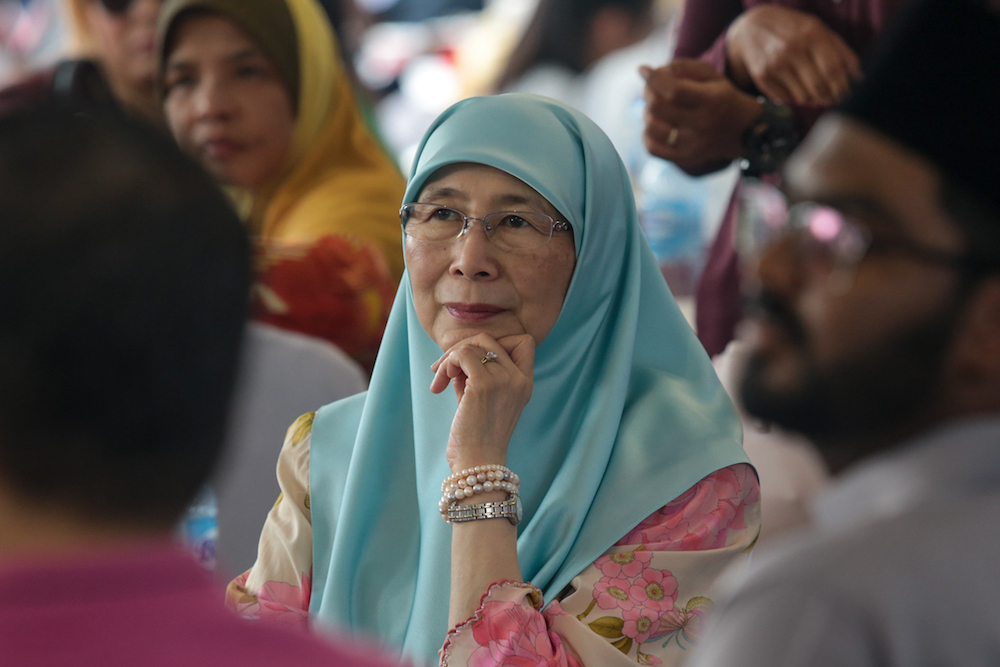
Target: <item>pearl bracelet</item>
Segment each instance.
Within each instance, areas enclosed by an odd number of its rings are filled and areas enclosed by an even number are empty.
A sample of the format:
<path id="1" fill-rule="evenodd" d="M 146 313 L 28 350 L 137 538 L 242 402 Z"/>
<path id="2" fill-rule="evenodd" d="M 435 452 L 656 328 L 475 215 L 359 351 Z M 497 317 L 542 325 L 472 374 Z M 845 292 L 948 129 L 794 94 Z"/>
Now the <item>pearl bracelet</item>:
<path id="1" fill-rule="evenodd" d="M 504 491 L 510 494 L 519 492 L 520 477 L 504 466 L 496 464 L 489 464 L 468 469 L 452 474 L 442 482 L 442 498 L 438 505 L 443 516 L 447 516 L 448 508 L 460 500 L 471 497 L 476 494 L 497 491 Z"/>

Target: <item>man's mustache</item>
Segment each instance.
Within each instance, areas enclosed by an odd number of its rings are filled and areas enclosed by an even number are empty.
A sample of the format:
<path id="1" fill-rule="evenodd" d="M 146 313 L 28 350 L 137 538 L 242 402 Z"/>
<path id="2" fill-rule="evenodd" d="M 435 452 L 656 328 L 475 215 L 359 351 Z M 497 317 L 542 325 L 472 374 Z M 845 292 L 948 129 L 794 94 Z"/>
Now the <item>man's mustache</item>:
<path id="1" fill-rule="evenodd" d="M 798 317 L 789 305 L 773 291 L 765 289 L 761 289 L 747 301 L 745 311 L 748 316 L 753 318 L 764 319 L 784 330 L 794 343 L 803 343 L 806 339 L 805 328 Z"/>

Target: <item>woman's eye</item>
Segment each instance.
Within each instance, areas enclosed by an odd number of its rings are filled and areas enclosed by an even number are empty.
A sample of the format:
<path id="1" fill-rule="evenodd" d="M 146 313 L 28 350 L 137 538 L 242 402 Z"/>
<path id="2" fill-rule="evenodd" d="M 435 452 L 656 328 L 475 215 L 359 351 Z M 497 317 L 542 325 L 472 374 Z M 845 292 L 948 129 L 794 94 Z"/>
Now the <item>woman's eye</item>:
<path id="1" fill-rule="evenodd" d="M 264 75 L 264 69 L 257 66 L 244 66 L 239 68 L 236 73 L 241 78 L 257 78 Z"/>
<path id="2" fill-rule="evenodd" d="M 456 221 L 461 218 L 460 214 L 455 210 L 444 208 L 440 208 L 435 210 L 431 217 L 434 220 L 450 222 Z"/>
<path id="3" fill-rule="evenodd" d="M 530 223 L 522 217 L 517 215 L 507 215 L 501 220 L 500 224 L 514 229 L 520 229 L 531 225 Z"/>
<path id="4" fill-rule="evenodd" d="M 169 93 L 178 88 L 187 88 L 193 86 L 195 83 L 195 77 L 191 75 L 180 75 L 167 79 L 164 85 L 166 94 Z"/>

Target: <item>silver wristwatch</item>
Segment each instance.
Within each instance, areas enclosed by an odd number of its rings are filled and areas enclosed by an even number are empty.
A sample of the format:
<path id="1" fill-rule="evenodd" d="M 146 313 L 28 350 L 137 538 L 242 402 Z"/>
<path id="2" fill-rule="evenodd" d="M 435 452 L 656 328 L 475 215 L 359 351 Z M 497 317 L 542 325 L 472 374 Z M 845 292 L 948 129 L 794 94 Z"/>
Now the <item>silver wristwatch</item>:
<path id="1" fill-rule="evenodd" d="M 522 507 L 519 495 L 511 492 L 506 500 L 498 502 L 486 502 L 477 504 L 463 505 L 454 504 L 448 507 L 446 519 L 449 522 L 462 522 L 498 518 L 507 518 L 513 526 L 518 524 L 522 517 Z"/>

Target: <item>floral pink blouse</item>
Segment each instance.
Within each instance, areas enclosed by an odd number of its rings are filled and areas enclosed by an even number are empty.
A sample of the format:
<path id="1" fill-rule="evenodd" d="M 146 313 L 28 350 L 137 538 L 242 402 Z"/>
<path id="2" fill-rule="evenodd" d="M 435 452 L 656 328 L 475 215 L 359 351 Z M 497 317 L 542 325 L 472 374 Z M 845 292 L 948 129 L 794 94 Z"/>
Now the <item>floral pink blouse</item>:
<path id="1" fill-rule="evenodd" d="M 738 464 L 716 471 L 640 523 L 572 581 L 569 593 L 546 604 L 539 589 L 522 582 L 496 582 L 485 592 L 475 615 L 449 632 L 440 653 L 441 665 L 483 667 L 511 664 L 520 666 L 679 665 L 697 639 L 712 604 L 710 587 L 725 568 L 750 551 L 759 530 L 759 486 L 753 469 L 748 464 Z M 312 569 L 312 535 L 309 499 L 309 442 L 313 413 L 300 417 L 290 428 L 278 462 L 278 478 L 282 493 L 267 518 L 260 541 L 258 559 L 252 568 L 229 584 L 227 604 L 243 615 L 303 626 L 307 625 Z"/>

